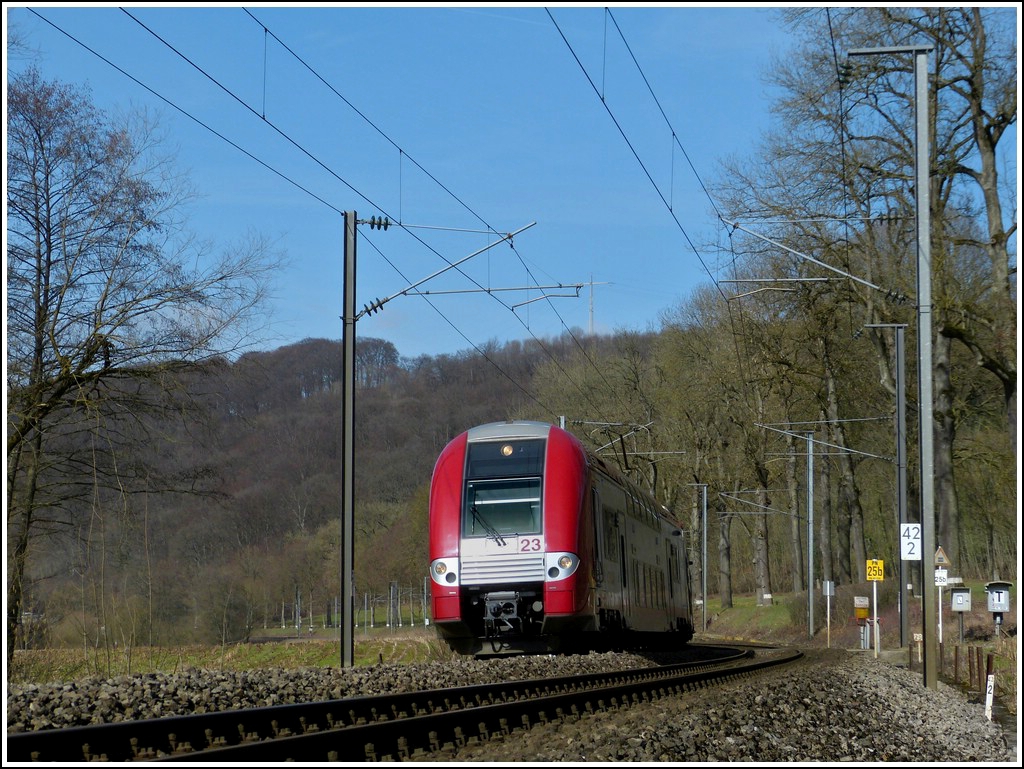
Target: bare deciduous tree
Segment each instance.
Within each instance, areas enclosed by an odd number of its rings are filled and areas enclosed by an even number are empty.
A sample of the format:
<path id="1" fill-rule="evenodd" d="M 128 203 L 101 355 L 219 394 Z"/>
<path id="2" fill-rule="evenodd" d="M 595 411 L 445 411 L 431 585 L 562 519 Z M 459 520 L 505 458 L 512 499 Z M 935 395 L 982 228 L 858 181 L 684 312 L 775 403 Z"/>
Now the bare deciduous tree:
<path id="1" fill-rule="evenodd" d="M 34 540 L 40 536 L 73 529 L 76 503 L 101 486 L 126 495 L 143 473 L 126 461 L 139 440 L 157 441 L 146 415 L 168 416 L 188 401 L 178 375 L 242 348 L 266 293 L 267 280 L 274 265 L 265 243 L 254 242 L 219 255 L 208 254 L 184 237 L 179 215 L 188 192 L 159 151 L 158 133 L 143 113 L 113 119 L 95 109 L 86 93 L 69 86 L 44 80 L 34 68 L 12 78 L 8 89 L 7 490 L 9 549 L 8 602 L 8 660 L 16 645 Z M 92 454 L 93 439 L 104 451 Z"/>

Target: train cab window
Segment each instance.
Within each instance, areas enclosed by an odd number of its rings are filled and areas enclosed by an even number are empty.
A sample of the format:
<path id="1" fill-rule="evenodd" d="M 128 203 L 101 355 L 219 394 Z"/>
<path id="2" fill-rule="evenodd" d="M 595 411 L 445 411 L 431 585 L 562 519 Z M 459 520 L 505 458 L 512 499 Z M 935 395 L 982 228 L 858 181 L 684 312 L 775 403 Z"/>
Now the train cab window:
<path id="1" fill-rule="evenodd" d="M 500 535 L 541 534 L 541 481 L 539 477 L 480 481 L 468 481 L 466 487 L 466 499 L 463 516 L 463 535 L 469 537 L 494 537 Z"/>

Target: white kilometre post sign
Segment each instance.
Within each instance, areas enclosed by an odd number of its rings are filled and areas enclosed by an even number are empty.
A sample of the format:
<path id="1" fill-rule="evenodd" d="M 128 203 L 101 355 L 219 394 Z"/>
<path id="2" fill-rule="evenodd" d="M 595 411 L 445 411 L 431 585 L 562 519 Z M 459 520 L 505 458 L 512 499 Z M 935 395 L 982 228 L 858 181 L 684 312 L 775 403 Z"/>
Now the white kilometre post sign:
<path id="1" fill-rule="evenodd" d="M 881 559 L 867 560 L 866 576 L 868 580 L 872 582 L 874 611 L 874 655 L 876 659 L 879 655 L 880 635 L 878 617 L 877 582 L 884 580 L 884 563 Z"/>
<path id="2" fill-rule="evenodd" d="M 948 572 L 945 566 L 948 565 L 948 560 L 941 546 L 939 546 L 936 551 L 934 558 L 935 570 L 935 585 L 937 589 L 938 598 L 937 603 L 938 610 L 937 639 L 939 645 L 943 644 L 943 615 L 942 588 L 947 585 L 948 579 Z"/>

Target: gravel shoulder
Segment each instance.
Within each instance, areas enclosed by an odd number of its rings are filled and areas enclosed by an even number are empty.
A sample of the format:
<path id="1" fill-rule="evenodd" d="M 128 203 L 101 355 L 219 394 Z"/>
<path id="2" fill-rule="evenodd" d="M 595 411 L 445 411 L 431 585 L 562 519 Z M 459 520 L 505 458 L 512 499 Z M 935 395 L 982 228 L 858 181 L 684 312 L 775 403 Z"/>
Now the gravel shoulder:
<path id="1" fill-rule="evenodd" d="M 780 676 L 771 672 L 709 691 L 699 697 L 673 697 L 608 713 L 598 713 L 571 723 L 542 725 L 484 744 L 471 744 L 444 757 L 446 761 L 473 762 L 656 762 L 693 763 L 729 761 L 761 764 L 776 762 L 895 762 L 992 763 L 1019 766 L 1015 729 L 1009 732 L 985 717 L 983 703 L 971 702 L 961 691 L 940 683 L 936 691 L 925 688 L 920 676 L 867 655 L 836 650 L 814 650 Z"/>

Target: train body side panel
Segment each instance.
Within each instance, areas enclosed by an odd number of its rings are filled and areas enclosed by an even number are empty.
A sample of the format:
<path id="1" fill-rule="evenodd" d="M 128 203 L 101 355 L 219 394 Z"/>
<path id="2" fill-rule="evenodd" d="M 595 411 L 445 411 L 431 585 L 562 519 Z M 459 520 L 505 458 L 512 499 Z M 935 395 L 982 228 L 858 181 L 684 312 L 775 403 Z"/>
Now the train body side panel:
<path id="1" fill-rule="evenodd" d="M 590 515 L 588 470 L 586 453 L 576 439 L 566 432 L 554 429 L 549 433 L 544 474 L 544 530 L 547 553 L 568 552 L 580 557 L 580 564 L 573 574 L 563 579 L 547 581 L 544 586 L 545 629 L 551 630 L 555 617 L 592 612 L 591 583 L 593 541 Z"/>
<path id="2" fill-rule="evenodd" d="M 431 561 L 440 558 L 458 558 L 460 549 L 461 505 L 463 489 L 463 474 L 467 441 L 464 433 L 447 445 L 436 462 L 431 481 L 429 509 L 429 557 Z M 431 579 L 431 588 L 434 622 L 441 623 L 461 620 L 459 589 L 457 585 L 450 588 Z"/>
<path id="3" fill-rule="evenodd" d="M 625 568 L 624 555 L 625 543 L 624 539 L 625 501 L 625 491 L 603 474 L 595 473 L 593 482 L 594 498 L 594 527 L 596 531 L 597 551 L 595 569 L 598 610 L 605 617 L 603 624 L 610 628 L 618 628 L 626 610 L 623 580 Z"/>
<path id="4" fill-rule="evenodd" d="M 628 550 L 626 584 L 628 595 L 626 618 L 627 625 L 630 629 L 645 632 L 657 632 L 669 629 L 666 617 L 666 585 L 665 574 L 667 565 L 662 551 L 663 535 L 657 528 L 653 528 L 643 508 L 634 506 L 628 524 L 627 546 Z"/>

